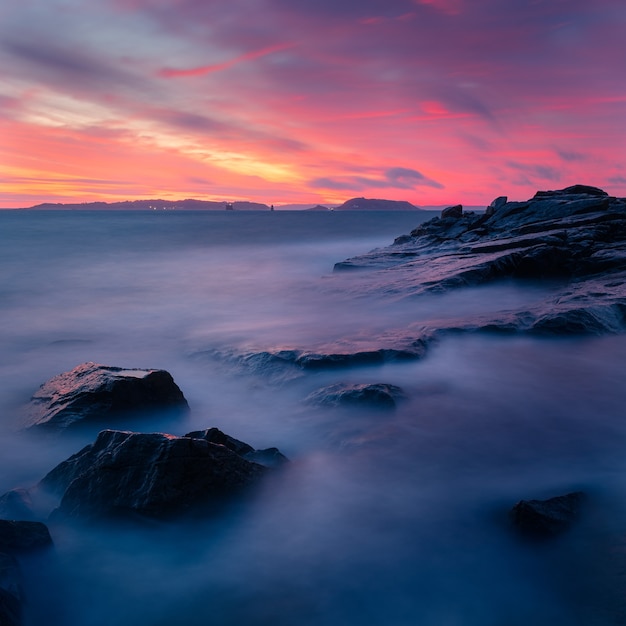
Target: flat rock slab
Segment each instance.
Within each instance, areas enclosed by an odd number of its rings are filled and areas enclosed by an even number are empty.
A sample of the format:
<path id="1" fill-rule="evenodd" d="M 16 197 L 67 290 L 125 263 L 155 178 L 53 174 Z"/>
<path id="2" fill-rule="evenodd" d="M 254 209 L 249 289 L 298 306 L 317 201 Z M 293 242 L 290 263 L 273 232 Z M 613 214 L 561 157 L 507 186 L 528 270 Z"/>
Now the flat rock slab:
<path id="1" fill-rule="evenodd" d="M 52 430 L 60 430 L 90 422 L 102 422 L 135 413 L 170 410 L 187 411 L 189 407 L 181 391 L 167 371 L 152 369 L 127 369 L 90 363 L 82 364 L 70 371 L 57 375 L 42 385 L 32 398 L 25 427 L 30 428 L 36 427 Z"/>
<path id="2" fill-rule="evenodd" d="M 183 437 L 157 433 L 139 433 L 110 430 L 102 431 L 94 442 L 53 469 L 40 483 L 41 488 L 62 495 L 56 514 L 63 517 L 88 519 L 131 516 L 136 515 L 157 518 L 175 516 L 193 509 L 208 510 L 253 485 L 269 470 L 264 465 L 248 460 L 230 448 L 242 445 L 245 454 L 256 452 L 250 446 L 227 436 L 216 429 L 211 429 Z M 203 432 L 208 437 L 225 438 L 225 444 L 214 443 L 203 436 Z"/>
<path id="3" fill-rule="evenodd" d="M 403 390 L 399 387 L 390 384 L 382 383 L 356 384 L 338 383 L 317 390 L 308 395 L 305 401 L 310 404 L 334 407 L 367 407 L 381 409 L 391 409 L 395 408 L 397 400 L 404 397 Z"/>
<path id="4" fill-rule="evenodd" d="M 564 495 L 558 496 L 545 500 L 523 500 L 519 502 L 511 509 L 510 516 L 513 524 L 523 535 L 535 538 L 548 538 L 556 536 L 568 530 L 578 518 L 585 497 L 582 492 L 574 492 Z"/>

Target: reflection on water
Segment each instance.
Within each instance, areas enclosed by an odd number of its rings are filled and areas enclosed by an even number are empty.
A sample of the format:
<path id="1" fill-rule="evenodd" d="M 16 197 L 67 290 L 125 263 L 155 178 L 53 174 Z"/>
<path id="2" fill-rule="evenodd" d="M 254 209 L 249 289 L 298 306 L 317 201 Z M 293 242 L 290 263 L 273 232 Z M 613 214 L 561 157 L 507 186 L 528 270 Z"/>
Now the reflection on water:
<path id="1" fill-rule="evenodd" d="M 277 446 L 293 460 L 251 499 L 216 520 L 171 523 L 142 529 L 70 527 L 51 522 L 55 554 L 22 559 L 28 585 L 27 625 L 206 625 L 425 625 L 618 624 L 620 606 L 611 586 L 613 534 L 625 529 L 624 495 L 625 390 L 622 379 L 626 341 L 621 337 L 551 341 L 508 337 L 449 337 L 437 343 L 423 361 L 311 374 L 279 385 L 193 354 L 213 347 L 235 345 L 303 347 L 349 335 L 375 335 L 419 321 L 427 323 L 507 309 L 540 297 L 548 287 L 522 288 L 509 284 L 400 303 L 354 298 L 349 275 L 329 276 L 334 262 L 388 242 L 417 225 L 414 216 L 378 217 L 371 215 L 275 214 L 201 215 L 0 215 L 3 271 L 0 281 L 0 491 L 37 482 L 50 468 L 89 441 L 84 434 L 47 441 L 15 432 L 20 406 L 43 381 L 82 362 L 93 361 L 125 367 L 162 367 L 171 372 L 193 408 L 185 422 L 145 422 L 145 430 L 165 430 L 177 434 L 214 425 L 258 448 Z M 517 542 L 507 525 L 506 512 L 519 498 L 546 497 L 581 488 L 589 492 L 593 505 L 577 530 L 552 545 L 539 547 Z M 388 382 L 402 387 L 409 397 L 392 413 L 313 408 L 301 402 L 316 387 L 341 382 Z"/>

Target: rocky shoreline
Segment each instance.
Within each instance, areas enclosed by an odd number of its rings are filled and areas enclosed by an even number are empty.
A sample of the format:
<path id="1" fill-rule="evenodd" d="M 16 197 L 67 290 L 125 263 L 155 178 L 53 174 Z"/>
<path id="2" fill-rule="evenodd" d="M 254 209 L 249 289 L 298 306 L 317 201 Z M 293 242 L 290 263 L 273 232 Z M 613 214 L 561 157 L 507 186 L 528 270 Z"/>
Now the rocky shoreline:
<path id="1" fill-rule="evenodd" d="M 555 336 L 616 334 L 626 332 L 626 199 L 615 198 L 594 187 L 578 185 L 557 191 L 539 192 L 527 202 L 508 202 L 504 196 L 496 199 L 485 213 L 464 212 L 461 204 L 451 207 L 387 247 L 337 263 L 335 273 L 357 272 L 360 293 L 399 301 L 504 281 L 551 282 L 550 294 L 531 307 L 458 318 L 429 326 L 418 323 L 377 336 L 346 338 L 339 343 L 308 347 L 249 349 L 229 348 L 209 351 L 207 356 L 275 382 L 318 372 L 424 358 L 431 346 L 446 334 L 480 332 Z M 28 583 L 21 580 L 18 561 L 24 552 L 45 551 L 54 543 L 46 525 L 50 520 L 62 524 L 97 524 L 120 520 L 143 523 L 147 520 L 167 521 L 189 515 L 218 516 L 230 502 L 247 496 L 289 462 L 277 448 L 259 450 L 213 427 L 181 435 L 125 430 L 119 427 L 130 416 L 140 421 L 161 412 L 183 416 L 190 411 L 188 402 L 168 371 L 133 369 L 84 363 L 47 381 L 33 394 L 23 427 L 31 434 L 54 433 L 58 438 L 82 428 L 99 429 L 95 440 L 53 468 L 35 486 L 17 486 L 0 497 L 0 622 L 9 626 L 20 626 L 22 598 L 28 595 Z M 568 531 L 589 503 L 584 493 L 571 492 L 543 500 L 522 500 L 510 510 L 510 524 L 525 538 L 548 540 Z M 320 410 L 394 410 L 405 398 L 405 391 L 392 383 L 348 383 L 324 385 L 301 400 Z"/>

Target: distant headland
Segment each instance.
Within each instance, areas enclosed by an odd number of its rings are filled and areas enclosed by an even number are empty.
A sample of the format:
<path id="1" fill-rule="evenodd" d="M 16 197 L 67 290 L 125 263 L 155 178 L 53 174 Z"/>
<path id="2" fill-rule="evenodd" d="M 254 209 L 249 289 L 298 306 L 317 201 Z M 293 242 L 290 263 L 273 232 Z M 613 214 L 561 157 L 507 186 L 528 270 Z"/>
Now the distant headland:
<path id="1" fill-rule="evenodd" d="M 110 202 L 60 203 L 45 203 L 23 208 L 18 210 L 35 210 L 108 211 L 223 211 L 227 210 L 240 211 L 274 211 L 274 205 L 248 201 L 213 201 L 193 199 L 176 200 L 146 199 Z M 372 199 L 362 197 L 349 199 L 341 205 L 301 204 L 276 205 L 276 209 L 281 210 L 349 211 L 419 211 L 425 208 L 428 210 L 434 207 L 419 207 L 407 201 L 401 201 L 381 199 Z"/>

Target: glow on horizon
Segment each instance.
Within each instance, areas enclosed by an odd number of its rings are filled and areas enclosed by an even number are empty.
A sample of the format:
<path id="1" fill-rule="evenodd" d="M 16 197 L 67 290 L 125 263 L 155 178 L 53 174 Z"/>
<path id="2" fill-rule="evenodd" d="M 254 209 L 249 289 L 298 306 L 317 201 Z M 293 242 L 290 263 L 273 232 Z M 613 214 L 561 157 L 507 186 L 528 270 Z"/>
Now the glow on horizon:
<path id="1" fill-rule="evenodd" d="M 43 3 L 6 0 L 0 10 L 0 208 L 21 207 L 46 202 L 112 201 L 142 198 L 231 200 L 246 199 L 278 205 L 289 203 L 335 204 L 356 196 L 408 200 L 418 205 L 487 204 L 498 194 L 524 200 L 539 189 L 558 188 L 577 183 L 598 185 L 614 195 L 626 196 L 626 86 L 623 67 L 626 6 L 621 0 L 572 0 L 562 3 L 522 0 L 513 6 L 493 0 L 375 0 L 338 2 L 329 0 L 267 0 L 206 3 L 178 0 L 170 5 L 154 0 L 53 0 Z"/>

